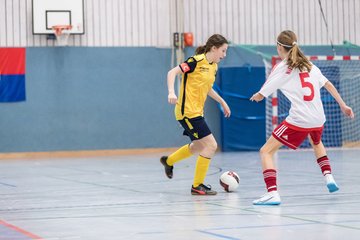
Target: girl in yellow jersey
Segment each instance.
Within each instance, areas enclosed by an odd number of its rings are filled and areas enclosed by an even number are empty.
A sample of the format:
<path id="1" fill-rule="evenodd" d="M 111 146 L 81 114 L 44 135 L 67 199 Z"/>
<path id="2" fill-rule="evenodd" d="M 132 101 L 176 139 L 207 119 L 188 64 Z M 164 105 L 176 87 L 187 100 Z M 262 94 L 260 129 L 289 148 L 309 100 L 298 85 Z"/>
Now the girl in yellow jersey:
<path id="1" fill-rule="evenodd" d="M 179 161 L 189 157 L 194 154 L 198 155 L 196 164 L 194 180 L 191 190 L 191 194 L 196 195 L 213 195 L 218 194 L 208 185 L 204 185 L 204 181 L 212 158 L 217 148 L 217 143 L 206 123 L 203 114 L 204 107 L 207 96 L 209 96 L 219 103 L 223 107 L 225 117 L 229 117 L 231 112 L 227 104 L 212 88 L 217 70 L 217 64 L 225 57 L 228 46 L 228 41 L 222 36 L 218 34 L 213 34 L 207 41 L 206 45 L 196 48 L 196 55 L 189 58 L 183 63 L 175 67 L 169 71 L 167 76 L 168 92 L 168 102 L 171 104 L 176 104 L 175 109 L 175 114 L 176 118 L 184 128 L 184 134 L 190 137 L 191 143 L 183 146 L 170 155 L 161 157 L 160 161 L 164 166 L 166 175 L 169 179 L 173 177 L 173 165 Z M 175 94 L 174 87 L 175 79 L 177 74 L 183 74 L 181 84 L 179 98 Z"/>

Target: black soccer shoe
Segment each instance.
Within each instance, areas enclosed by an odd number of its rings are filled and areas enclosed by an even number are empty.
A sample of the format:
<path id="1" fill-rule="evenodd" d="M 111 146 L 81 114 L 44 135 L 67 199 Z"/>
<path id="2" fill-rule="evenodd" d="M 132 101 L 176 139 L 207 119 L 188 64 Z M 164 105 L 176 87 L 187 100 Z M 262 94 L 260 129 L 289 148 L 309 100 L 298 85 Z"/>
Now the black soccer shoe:
<path id="1" fill-rule="evenodd" d="M 215 195 L 218 193 L 216 192 L 217 191 L 211 190 L 211 186 L 209 185 L 200 184 L 199 186 L 195 188 L 195 187 L 192 186 L 191 190 L 191 194 L 194 195 Z"/>
<path id="2" fill-rule="evenodd" d="M 174 167 L 167 164 L 167 158 L 169 157 L 165 156 L 162 156 L 160 159 L 161 164 L 164 166 L 166 176 L 170 179 L 172 179 L 173 175 L 173 169 Z"/>

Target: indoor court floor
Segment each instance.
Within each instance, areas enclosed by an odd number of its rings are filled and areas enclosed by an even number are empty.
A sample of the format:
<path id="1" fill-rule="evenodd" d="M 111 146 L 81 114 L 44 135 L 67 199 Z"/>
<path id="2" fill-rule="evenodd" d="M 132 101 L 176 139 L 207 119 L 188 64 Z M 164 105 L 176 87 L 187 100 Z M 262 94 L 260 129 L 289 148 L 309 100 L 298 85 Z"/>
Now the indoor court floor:
<path id="1" fill-rule="evenodd" d="M 208 172 L 207 183 L 220 192 L 215 196 L 191 196 L 190 191 L 195 163 L 195 157 L 191 157 L 175 166 L 173 180 L 166 179 L 159 157 L 163 154 L 128 155 L 105 157 L 0 160 L 0 240 L 28 240 L 33 239 L 60 240 L 159 240 L 163 239 L 176 240 L 295 240 L 299 239 L 316 240 L 360 239 L 360 150 L 328 150 L 334 176 L 340 188 L 338 192 L 329 194 L 312 151 L 290 151 L 284 150 L 278 153 L 278 183 L 282 201 L 281 206 L 253 206 L 251 202 L 265 192 L 258 153 L 254 152 L 217 153 Z M 222 190 L 218 182 L 221 173 L 228 170 L 236 171 L 240 177 L 240 185 L 236 192 L 227 193 Z"/>

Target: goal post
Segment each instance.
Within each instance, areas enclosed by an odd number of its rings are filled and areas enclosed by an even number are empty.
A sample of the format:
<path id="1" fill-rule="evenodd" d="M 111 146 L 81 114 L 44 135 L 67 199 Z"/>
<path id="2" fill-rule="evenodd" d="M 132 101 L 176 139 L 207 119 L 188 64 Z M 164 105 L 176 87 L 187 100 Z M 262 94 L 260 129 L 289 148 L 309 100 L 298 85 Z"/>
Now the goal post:
<path id="1" fill-rule="evenodd" d="M 326 147 L 360 147 L 360 117 L 356 115 L 360 114 L 359 108 L 360 98 L 360 56 L 307 56 L 322 72 L 325 77 L 331 81 L 338 90 L 344 100 L 353 110 L 355 114 L 355 119 L 350 119 L 343 114 L 334 98 L 327 92 L 325 88 L 321 88 L 321 97 L 323 104 L 326 117 L 322 139 L 323 142 Z M 284 120 L 288 114 L 290 103 L 279 90 L 266 99 L 266 136 L 269 137 L 274 128 Z M 273 68 L 281 59 L 277 56 L 272 56 L 271 63 L 265 64 L 267 68 Z M 312 147 L 307 139 L 300 147 L 305 148 Z M 267 73 L 271 72 L 267 69 Z"/>

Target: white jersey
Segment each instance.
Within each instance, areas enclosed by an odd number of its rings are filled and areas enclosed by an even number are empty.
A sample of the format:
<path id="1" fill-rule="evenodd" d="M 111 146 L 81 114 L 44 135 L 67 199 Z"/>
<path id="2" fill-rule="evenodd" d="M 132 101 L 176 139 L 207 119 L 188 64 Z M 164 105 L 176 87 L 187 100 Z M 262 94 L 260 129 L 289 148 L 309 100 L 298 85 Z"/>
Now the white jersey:
<path id="1" fill-rule="evenodd" d="M 267 97 L 278 89 L 288 98 L 291 103 L 289 114 L 285 121 L 290 124 L 302 128 L 315 128 L 322 127 L 326 119 L 325 116 L 320 94 L 320 90 L 328 80 L 314 64 L 310 72 L 301 72 L 297 69 L 289 69 L 285 60 L 274 67 L 267 80 L 259 91 L 263 96 Z"/>

